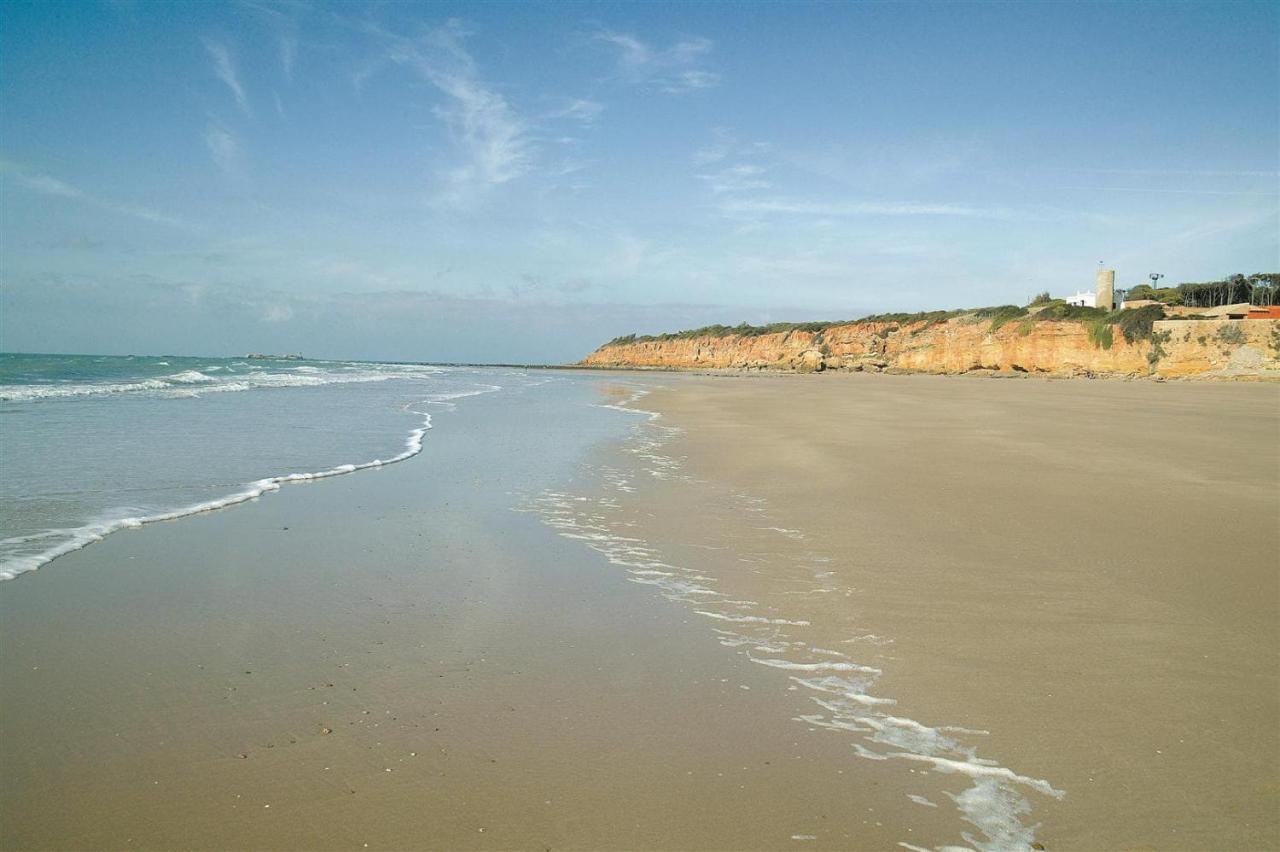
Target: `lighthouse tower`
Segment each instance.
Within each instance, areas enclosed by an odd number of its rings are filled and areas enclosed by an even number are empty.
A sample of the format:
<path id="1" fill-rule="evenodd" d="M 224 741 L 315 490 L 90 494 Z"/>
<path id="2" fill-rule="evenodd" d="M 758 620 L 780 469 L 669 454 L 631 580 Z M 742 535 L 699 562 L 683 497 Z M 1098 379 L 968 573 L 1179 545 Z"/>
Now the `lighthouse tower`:
<path id="1" fill-rule="evenodd" d="M 1114 306 L 1114 293 L 1115 269 L 1099 268 L 1096 274 L 1096 295 L 1095 306 L 1104 310 L 1112 310 Z"/>

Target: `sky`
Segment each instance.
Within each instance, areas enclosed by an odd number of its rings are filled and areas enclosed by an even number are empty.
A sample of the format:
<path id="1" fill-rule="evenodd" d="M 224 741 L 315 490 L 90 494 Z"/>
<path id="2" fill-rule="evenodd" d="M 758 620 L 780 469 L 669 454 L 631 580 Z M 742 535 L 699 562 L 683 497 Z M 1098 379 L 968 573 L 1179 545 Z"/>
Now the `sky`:
<path id="1" fill-rule="evenodd" d="M 1100 261 L 1127 287 L 1159 271 L 1167 284 L 1280 269 L 1280 7 L 1273 3 L 591 3 L 49 2 L 0 4 L 0 348 L 8 351 L 227 355 L 255 351 L 342 358 L 523 363 L 572 362 L 615 335 L 723 323 L 853 318 L 872 313 L 1024 302 L 1043 290 L 1059 296 L 1090 288 Z"/>

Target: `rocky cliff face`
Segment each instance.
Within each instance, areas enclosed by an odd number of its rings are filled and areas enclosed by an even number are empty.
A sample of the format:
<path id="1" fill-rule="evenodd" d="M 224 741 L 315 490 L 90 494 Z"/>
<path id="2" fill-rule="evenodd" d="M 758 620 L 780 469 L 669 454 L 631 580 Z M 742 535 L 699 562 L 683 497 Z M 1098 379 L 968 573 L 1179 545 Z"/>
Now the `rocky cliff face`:
<path id="1" fill-rule="evenodd" d="M 1156 321 L 1152 339 L 1128 343 L 1116 327 L 1109 348 L 1093 340 L 1085 323 L 1064 321 L 1010 322 L 993 330 L 991 320 L 964 316 L 941 322 L 864 322 L 830 327 L 821 332 L 793 331 L 757 336 L 700 337 L 604 345 L 583 360 L 583 366 L 600 367 L 685 369 L 765 369 L 807 372 L 830 369 L 921 372 L 951 374 L 979 371 L 1011 371 L 1067 376 L 1267 376 L 1280 379 L 1280 320 Z"/>

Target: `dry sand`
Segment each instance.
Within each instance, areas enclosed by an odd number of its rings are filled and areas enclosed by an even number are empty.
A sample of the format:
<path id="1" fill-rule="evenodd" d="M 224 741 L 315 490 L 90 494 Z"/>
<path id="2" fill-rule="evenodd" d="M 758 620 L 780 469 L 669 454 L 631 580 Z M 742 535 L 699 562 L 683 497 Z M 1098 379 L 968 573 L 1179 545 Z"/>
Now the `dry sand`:
<path id="1" fill-rule="evenodd" d="M 812 645 L 857 650 L 858 660 L 884 668 L 874 692 L 897 700 L 893 713 L 925 722 L 983 730 L 980 753 L 1064 791 L 1061 801 L 1030 794 L 1038 840 L 1051 849 L 1276 849 L 1280 840 L 1280 386 L 1059 381 L 856 375 L 714 378 L 678 382 L 637 402 L 683 430 L 663 451 L 682 459 L 687 481 L 656 481 L 632 498 L 646 539 L 701 545 L 684 553 L 736 593 L 810 620 L 804 639 Z M 831 559 L 831 585 L 844 594 L 797 595 L 801 564 L 816 553 Z M 768 510 L 755 521 L 739 508 L 753 497 Z"/>

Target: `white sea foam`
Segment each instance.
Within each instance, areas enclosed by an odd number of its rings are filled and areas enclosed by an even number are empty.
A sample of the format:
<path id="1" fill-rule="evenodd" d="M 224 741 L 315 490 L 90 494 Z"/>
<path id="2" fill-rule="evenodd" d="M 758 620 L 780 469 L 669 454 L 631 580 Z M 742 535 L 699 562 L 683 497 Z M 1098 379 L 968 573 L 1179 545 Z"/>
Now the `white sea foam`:
<path id="1" fill-rule="evenodd" d="M 848 662 L 832 662 L 828 661 L 800 663 L 779 659 L 750 657 L 753 662 L 771 667 L 795 671 L 812 672 L 860 672 L 874 674 L 881 674 L 881 669 Z"/>
<path id="2" fill-rule="evenodd" d="M 186 370 L 160 377 L 118 382 L 77 382 L 16 385 L 0 385 L 0 401 L 22 402 L 121 394 L 147 394 L 172 397 L 191 396 L 194 386 L 198 393 L 235 392 L 259 389 L 320 386 L 334 384 L 379 382 L 400 378 L 432 375 L 442 372 L 441 368 L 422 366 L 368 364 L 338 369 L 321 370 L 314 367 L 267 371 L 260 367 L 254 372 L 213 376 L 197 370 Z"/>
<path id="3" fill-rule="evenodd" d="M 777 618 L 770 618 L 759 616 L 727 614 L 696 609 L 694 613 L 710 618 L 733 622 L 797 626 L 809 626 L 810 622 L 801 620 L 792 620 Z"/>
<path id="4" fill-rule="evenodd" d="M 165 377 L 160 380 L 175 383 L 191 383 L 212 382 L 217 379 L 199 371 L 193 370 L 187 370 Z"/>

